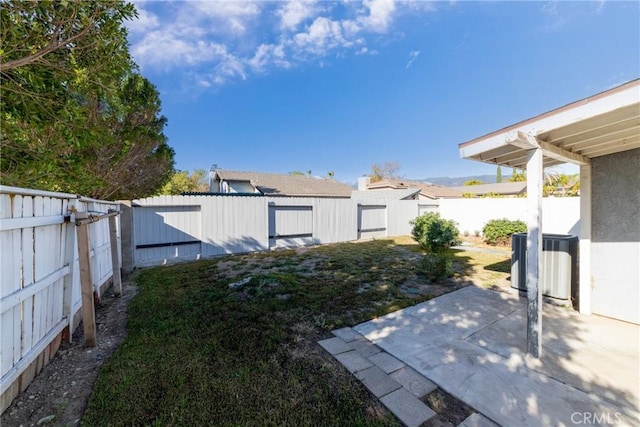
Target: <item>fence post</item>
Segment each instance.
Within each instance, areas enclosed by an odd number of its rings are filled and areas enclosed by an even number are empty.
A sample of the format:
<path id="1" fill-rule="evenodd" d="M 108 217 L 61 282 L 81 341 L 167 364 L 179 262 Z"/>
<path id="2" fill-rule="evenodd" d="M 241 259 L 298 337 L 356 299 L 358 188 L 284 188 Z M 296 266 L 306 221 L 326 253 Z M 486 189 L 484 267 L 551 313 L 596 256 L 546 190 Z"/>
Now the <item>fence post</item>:
<path id="1" fill-rule="evenodd" d="M 132 272 L 135 266 L 134 251 L 135 250 L 134 243 L 134 210 L 131 201 L 120 201 L 120 220 L 121 242 L 122 266 L 122 270 L 127 273 Z"/>
<path id="2" fill-rule="evenodd" d="M 122 295 L 122 286 L 120 266 L 118 254 L 118 245 L 117 228 L 116 215 L 108 217 L 110 237 L 110 247 L 111 251 L 112 267 L 113 287 L 115 296 L 118 297 Z M 117 211 L 109 209 L 109 212 L 115 212 Z"/>
<path id="3" fill-rule="evenodd" d="M 92 279 L 89 240 L 89 223 L 81 224 L 76 223 L 78 249 L 82 298 L 82 305 L 85 345 L 89 347 L 95 347 L 96 343 L 96 328 L 95 317 L 94 294 Z M 85 219 L 88 217 L 86 212 L 76 212 L 76 220 Z"/>
<path id="4" fill-rule="evenodd" d="M 63 278 L 63 316 L 67 316 L 68 326 L 65 338 L 68 342 L 72 341 L 74 317 L 73 308 L 73 288 L 75 275 L 76 251 L 77 246 L 76 239 L 76 228 L 73 221 L 65 223 L 65 241 L 64 256 L 65 262 L 69 267 L 69 273 Z M 74 215 L 77 208 L 77 200 L 70 199 L 68 205 L 68 210 L 70 214 Z"/>

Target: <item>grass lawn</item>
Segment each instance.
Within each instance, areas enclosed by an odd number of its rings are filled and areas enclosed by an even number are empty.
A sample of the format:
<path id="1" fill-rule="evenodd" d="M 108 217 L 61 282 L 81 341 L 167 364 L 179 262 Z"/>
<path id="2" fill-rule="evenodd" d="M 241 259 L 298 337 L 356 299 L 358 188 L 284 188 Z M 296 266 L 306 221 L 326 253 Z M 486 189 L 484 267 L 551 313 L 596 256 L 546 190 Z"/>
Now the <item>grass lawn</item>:
<path id="1" fill-rule="evenodd" d="M 358 381 L 316 344 L 317 340 L 328 337 L 331 329 L 353 325 L 448 292 L 470 283 L 472 275 L 477 284 L 488 286 L 509 276 L 503 269 L 506 256 L 454 251 L 456 276 L 440 284 L 433 284 L 421 276 L 417 268 L 423 253 L 410 238 L 400 238 L 235 256 L 144 270 L 137 275 L 138 294 L 129 305 L 128 336 L 123 344 L 102 367 L 82 421 L 83 425 L 285 425 L 394 426 L 400 424 Z M 243 279 L 249 282 L 236 287 L 228 286 Z"/>

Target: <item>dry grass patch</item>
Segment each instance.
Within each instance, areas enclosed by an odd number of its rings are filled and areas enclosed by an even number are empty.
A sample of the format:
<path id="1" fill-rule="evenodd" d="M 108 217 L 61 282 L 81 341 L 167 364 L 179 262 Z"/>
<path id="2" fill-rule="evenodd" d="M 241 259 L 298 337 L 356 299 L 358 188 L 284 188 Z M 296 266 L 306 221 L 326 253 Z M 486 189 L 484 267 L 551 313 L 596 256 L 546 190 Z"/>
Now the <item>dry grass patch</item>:
<path id="1" fill-rule="evenodd" d="M 187 264 L 159 267 L 142 271 L 137 278 L 139 293 L 129 306 L 128 338 L 102 368 L 83 420 L 83 425 L 239 425 L 301 426 L 305 425 L 380 426 L 398 425 L 397 420 L 351 375 L 315 343 L 329 336 L 332 329 L 356 324 L 453 290 L 468 283 L 468 274 L 482 268 L 475 254 L 456 253 L 458 276 L 437 286 L 419 277 L 415 268 L 423 253 L 411 239 L 402 238 L 338 244 L 309 248 L 229 257 Z"/>

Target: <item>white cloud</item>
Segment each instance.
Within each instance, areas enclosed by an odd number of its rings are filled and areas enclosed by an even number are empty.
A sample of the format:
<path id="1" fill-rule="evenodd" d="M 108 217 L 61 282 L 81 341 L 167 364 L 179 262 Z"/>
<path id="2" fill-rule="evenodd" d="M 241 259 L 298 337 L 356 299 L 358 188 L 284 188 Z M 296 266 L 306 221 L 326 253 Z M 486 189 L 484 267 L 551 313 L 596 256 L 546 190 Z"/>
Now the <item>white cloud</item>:
<path id="1" fill-rule="evenodd" d="M 280 19 L 280 29 L 287 31 L 296 30 L 301 23 L 317 14 L 319 9 L 315 0 L 292 0 L 294 1 L 283 2 L 280 8 L 276 10 L 276 14 Z"/>
<path id="2" fill-rule="evenodd" d="M 180 10 L 177 23 L 181 25 L 203 27 L 210 33 L 225 33 L 229 35 L 241 36 L 245 33 L 252 23 L 260 16 L 262 3 L 249 1 L 185 1 Z"/>
<path id="3" fill-rule="evenodd" d="M 304 51 L 316 54 L 325 54 L 327 50 L 339 47 L 349 47 L 354 44 L 343 37 L 342 30 L 342 26 L 341 22 L 332 20 L 325 17 L 317 17 L 306 31 L 296 34 L 293 38 L 296 47 Z"/>
<path id="4" fill-rule="evenodd" d="M 217 44 L 200 40 L 190 40 L 182 38 L 177 34 L 167 31 L 154 31 L 146 34 L 143 39 L 134 45 L 131 50 L 134 58 L 144 66 L 151 66 L 159 68 L 167 68 L 172 66 L 187 65 L 191 65 L 208 61 L 214 58 L 218 49 Z"/>
<path id="5" fill-rule="evenodd" d="M 138 17 L 130 21 L 125 21 L 125 26 L 129 31 L 131 33 L 143 33 L 150 30 L 159 27 L 159 22 L 158 17 L 154 14 L 149 12 L 138 5 L 137 9 Z"/>
<path id="6" fill-rule="evenodd" d="M 554 0 L 546 3 L 542 6 L 541 10 L 546 16 L 546 21 L 544 24 L 543 31 L 547 32 L 551 32 L 556 31 L 562 28 L 565 24 L 565 19 L 563 15 L 559 13 L 558 6 L 558 2 Z"/>
<path id="7" fill-rule="evenodd" d="M 414 50 L 409 53 L 409 58 L 410 58 L 406 65 L 406 69 L 410 68 L 413 63 L 417 59 L 420 54 L 420 51 L 419 51 Z"/>
<path id="8" fill-rule="evenodd" d="M 132 55 L 140 67 L 163 71 L 185 70 L 192 84 L 205 88 L 267 72 L 275 68 L 291 68 L 302 62 L 312 62 L 322 67 L 328 57 L 343 58 L 349 55 L 374 55 L 379 53 L 371 43 L 385 43 L 384 34 L 398 34 L 398 29 L 393 33 L 393 24 L 400 11 L 410 13 L 433 10 L 431 6 L 421 6 L 422 2 L 396 2 L 392 0 L 365 0 L 361 2 L 323 2 L 319 0 L 295 0 L 286 2 L 236 1 L 215 1 L 136 2 L 140 18 L 128 24 Z M 418 51 L 409 61 L 407 68 L 416 60 Z"/>
<path id="9" fill-rule="evenodd" d="M 247 64 L 256 72 L 262 72 L 266 70 L 267 66 L 272 65 L 284 68 L 290 67 L 291 63 L 285 59 L 285 49 L 283 45 L 261 44 L 257 49 L 253 57 L 247 60 Z"/>
<path id="10" fill-rule="evenodd" d="M 408 0 L 403 2 L 410 9 L 415 12 L 435 12 L 437 9 L 435 1 L 415 0 Z M 456 1 L 450 1 L 449 4 L 455 7 Z"/>
<path id="11" fill-rule="evenodd" d="M 224 17 L 254 16 L 260 13 L 260 3 L 247 1 L 190 1 L 186 3 L 191 7 L 193 11 L 199 12 L 207 16 Z"/>
<path id="12" fill-rule="evenodd" d="M 359 18 L 359 22 L 368 30 L 375 32 L 382 33 L 386 32 L 393 18 L 393 15 L 396 9 L 395 0 L 365 0 L 363 3 L 365 9 L 368 9 L 368 15 Z"/>

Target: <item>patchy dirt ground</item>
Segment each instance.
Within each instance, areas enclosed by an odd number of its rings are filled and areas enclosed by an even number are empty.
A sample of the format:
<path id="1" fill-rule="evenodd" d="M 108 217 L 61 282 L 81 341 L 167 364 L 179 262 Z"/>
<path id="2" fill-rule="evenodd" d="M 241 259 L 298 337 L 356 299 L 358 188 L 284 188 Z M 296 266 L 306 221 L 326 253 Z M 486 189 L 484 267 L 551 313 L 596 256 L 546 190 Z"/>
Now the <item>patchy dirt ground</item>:
<path id="1" fill-rule="evenodd" d="M 111 287 L 106 291 L 96 311 L 97 337 L 97 347 L 89 349 L 83 345 L 83 331 L 82 324 L 77 328 L 71 343 L 63 343 L 56 355 L 28 387 L 25 391 L 16 398 L 0 419 L 2 427 L 43 425 L 48 426 L 69 426 L 78 425 L 93 387 L 100 365 L 111 355 L 124 339 L 126 335 L 126 312 L 127 304 L 136 293 L 136 289 L 128 279 L 123 282 L 123 295 L 119 298 L 114 297 Z"/>

